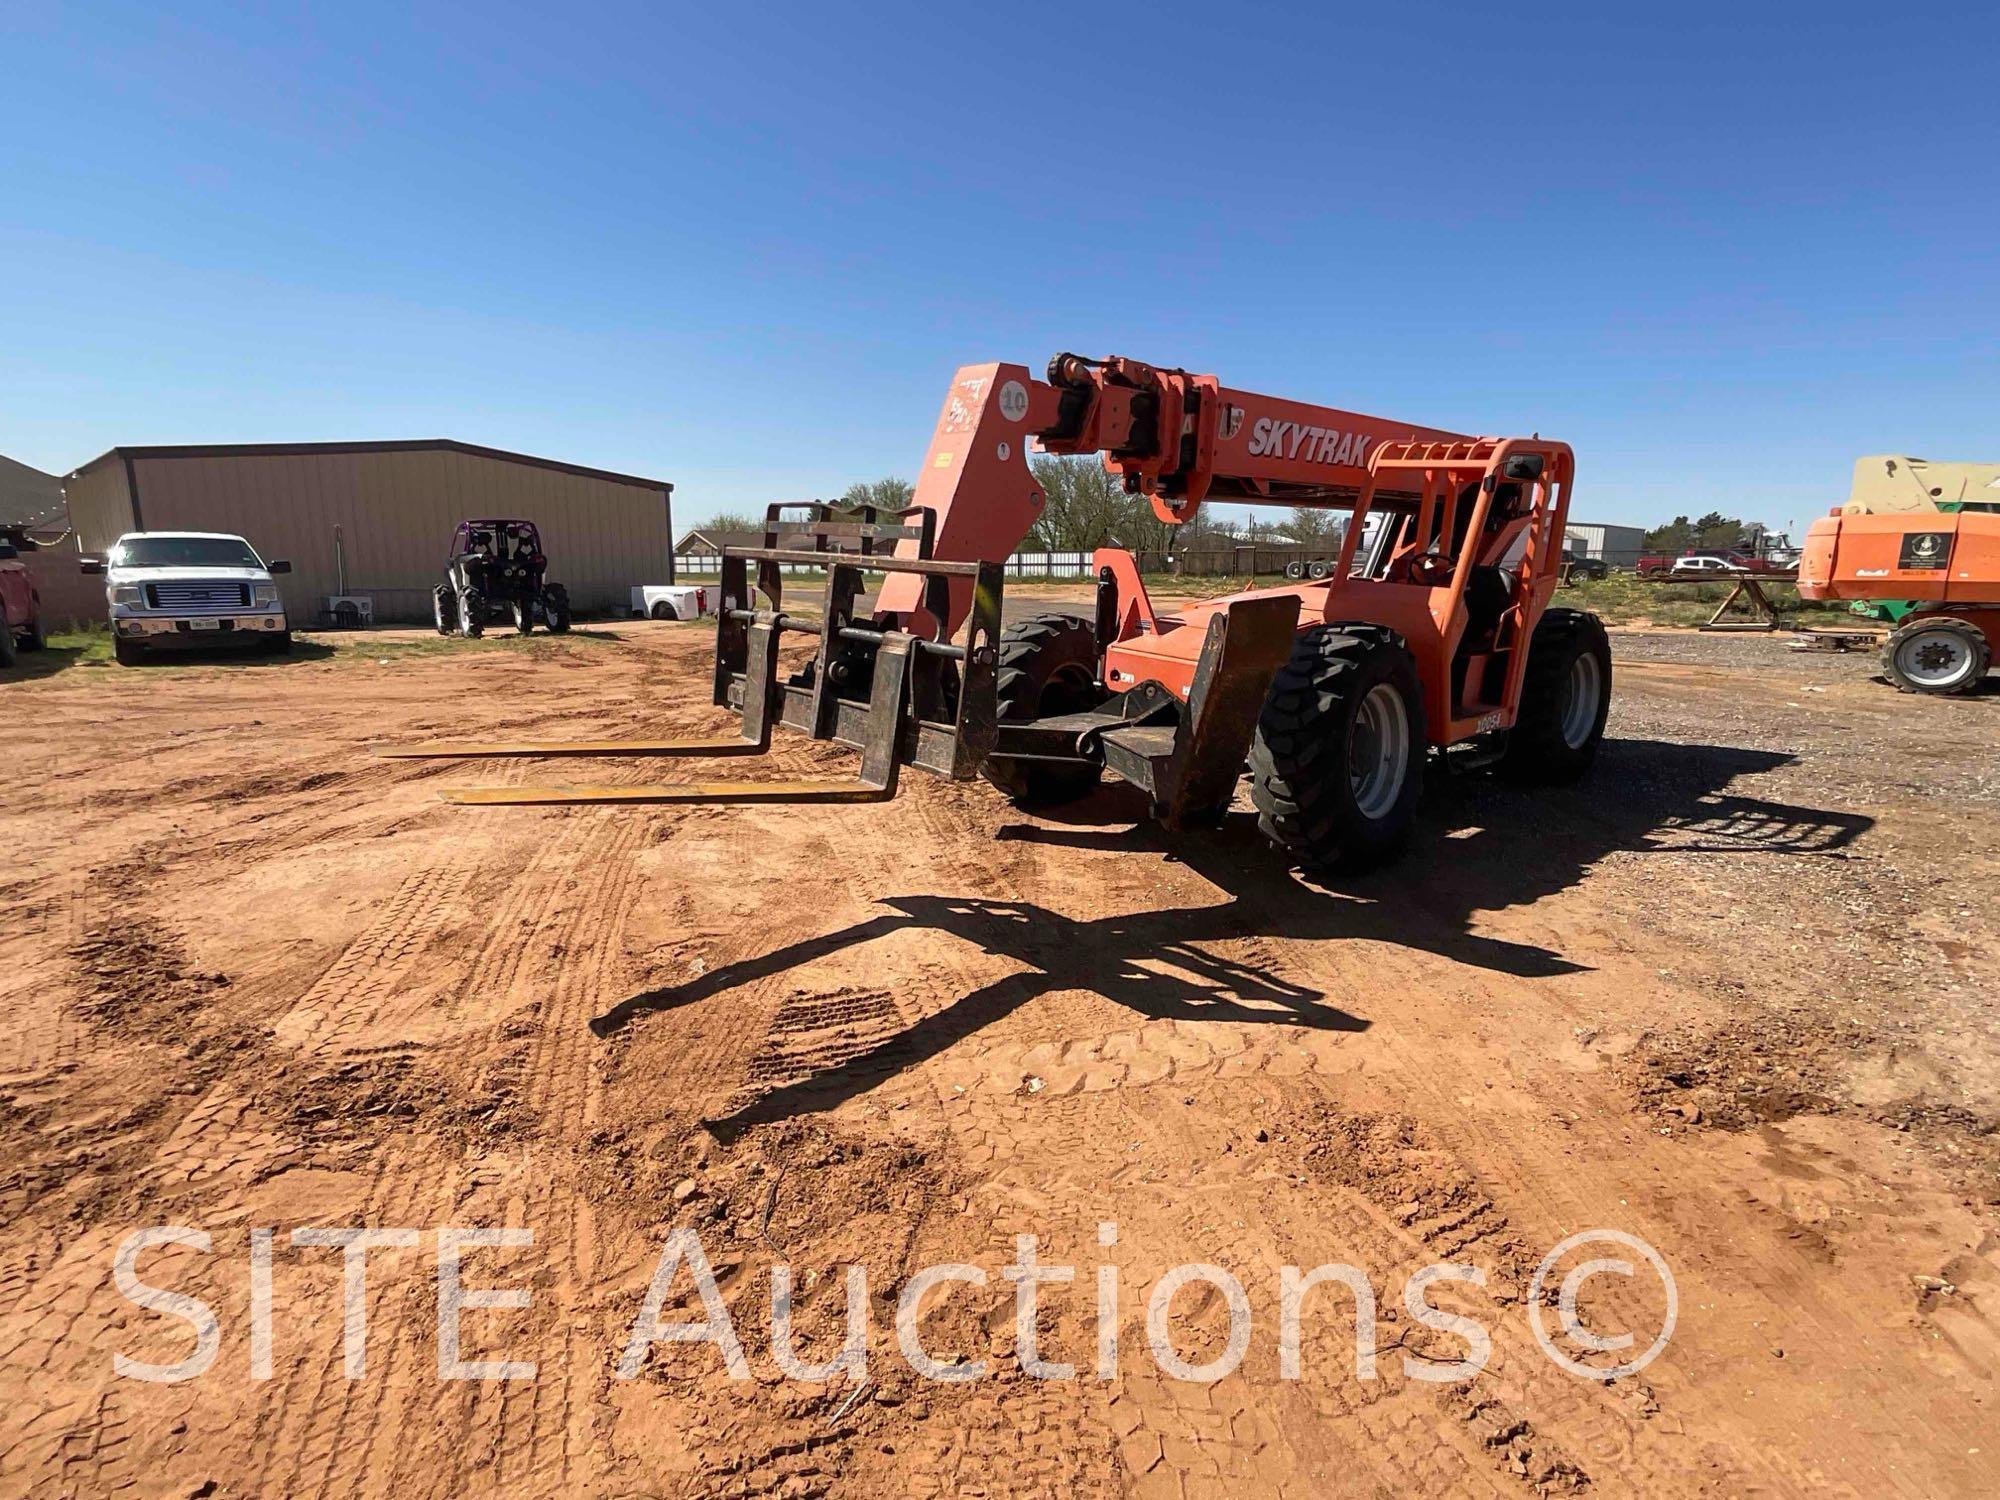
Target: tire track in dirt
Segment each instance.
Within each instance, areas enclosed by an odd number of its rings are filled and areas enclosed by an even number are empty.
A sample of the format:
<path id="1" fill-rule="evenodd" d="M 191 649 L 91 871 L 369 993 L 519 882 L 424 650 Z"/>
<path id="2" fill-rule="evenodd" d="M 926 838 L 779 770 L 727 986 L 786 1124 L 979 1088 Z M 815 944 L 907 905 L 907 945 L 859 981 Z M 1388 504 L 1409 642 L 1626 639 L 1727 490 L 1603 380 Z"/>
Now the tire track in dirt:
<path id="1" fill-rule="evenodd" d="M 348 1494 L 382 1480 L 392 1493 L 436 1493 L 438 1472 L 409 1470 L 410 1447 L 397 1439 L 406 1422 L 432 1426 L 466 1416 L 466 1439 L 455 1446 L 453 1493 L 463 1493 L 476 1437 L 487 1432 L 494 1398 L 485 1385 L 439 1386 L 431 1326 L 415 1327 L 407 1316 L 388 1322 L 371 1341 L 367 1381 L 347 1382 L 327 1356 L 294 1371 L 299 1384 L 278 1402 L 279 1423 L 266 1452 L 287 1455 L 287 1463 L 259 1475 L 277 1493 L 315 1496 Z M 482 1000 L 503 1006 L 541 950 L 552 945 L 571 953 L 592 922 L 598 886 L 627 866 L 629 836 L 614 819 L 586 814 L 561 816 L 556 834 L 537 843 L 533 876 L 514 882 L 491 913 L 473 967 L 445 1007 L 458 1016 Z M 429 1230 L 449 1220 L 462 1195 L 463 1159 L 449 1161 L 441 1175 L 437 1154 L 391 1145 L 378 1154 L 362 1223 Z M 557 1021 L 545 1001 L 530 1080 L 545 1078 L 549 1031 Z M 569 1216 L 546 1212 L 507 1219 L 539 1228 Z M 512 1043 L 496 1033 L 481 1051 L 505 1050 Z M 289 1443 L 284 1434 L 304 1411 L 303 1428 Z M 566 983 L 574 967 L 565 961 L 555 985 Z"/>

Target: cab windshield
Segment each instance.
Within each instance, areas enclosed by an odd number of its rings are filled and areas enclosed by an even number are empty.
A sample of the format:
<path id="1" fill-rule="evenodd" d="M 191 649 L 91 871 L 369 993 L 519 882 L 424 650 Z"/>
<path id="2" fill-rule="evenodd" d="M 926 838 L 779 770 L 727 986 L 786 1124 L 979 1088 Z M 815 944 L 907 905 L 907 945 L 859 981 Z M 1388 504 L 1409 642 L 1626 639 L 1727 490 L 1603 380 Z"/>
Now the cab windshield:
<path id="1" fill-rule="evenodd" d="M 123 542 L 113 549 L 110 562 L 116 567 L 216 567 L 261 568 L 262 564 L 246 542 L 235 538 L 203 537 L 144 537 Z"/>

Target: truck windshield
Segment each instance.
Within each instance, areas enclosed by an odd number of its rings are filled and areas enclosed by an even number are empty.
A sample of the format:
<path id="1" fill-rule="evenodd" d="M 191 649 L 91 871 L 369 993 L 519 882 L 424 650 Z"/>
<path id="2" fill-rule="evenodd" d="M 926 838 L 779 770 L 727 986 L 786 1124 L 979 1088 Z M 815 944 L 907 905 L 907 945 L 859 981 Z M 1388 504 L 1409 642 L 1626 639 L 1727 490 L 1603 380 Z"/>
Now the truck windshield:
<path id="1" fill-rule="evenodd" d="M 143 537 L 127 541 L 114 548 L 111 559 L 114 566 L 133 567 L 203 567 L 207 566 L 257 568 L 263 566 L 246 542 L 233 538 L 200 537 Z"/>

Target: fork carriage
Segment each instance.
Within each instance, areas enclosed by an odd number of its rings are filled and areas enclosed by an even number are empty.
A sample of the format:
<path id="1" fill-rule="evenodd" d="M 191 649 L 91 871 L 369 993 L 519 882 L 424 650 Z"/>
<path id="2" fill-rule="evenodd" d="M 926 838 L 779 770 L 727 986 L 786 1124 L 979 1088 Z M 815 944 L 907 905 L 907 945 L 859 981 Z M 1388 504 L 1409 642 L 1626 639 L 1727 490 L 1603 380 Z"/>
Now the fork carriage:
<path id="1" fill-rule="evenodd" d="M 453 789 L 442 794 L 453 802 L 484 804 L 876 801 L 894 797 L 904 764 L 953 780 L 975 779 L 990 759 L 1103 767 L 1148 791 L 1160 816 L 1173 823 L 1228 801 L 1268 681 L 1290 651 L 1299 602 L 1287 595 L 1240 605 L 1210 621 L 1192 691 L 1185 699 L 1155 681 L 1110 694 L 1100 708 L 1002 724 L 996 694 L 1003 601 L 1003 564 L 933 559 L 930 513 L 814 504 L 770 506 L 763 546 L 724 548 L 712 685 L 713 701 L 741 716 L 737 735 L 651 741 L 474 742 L 418 746 L 384 752 L 398 758 L 605 757 L 721 757 L 765 754 L 777 726 L 860 751 L 858 774 L 852 780 L 794 779 L 637 785 L 559 785 Z M 935 639 L 859 611 L 867 574 L 909 575 L 921 581 L 924 619 L 948 619 L 951 580 L 968 581 L 971 601 L 954 639 Z M 815 617 L 784 608 L 785 569 L 822 569 L 825 601 Z M 1100 570 L 1094 626 L 1102 653 L 1117 626 L 1118 581 L 1109 567 Z M 787 634 L 816 638 L 818 650 L 804 670 L 784 675 L 779 647 Z"/>

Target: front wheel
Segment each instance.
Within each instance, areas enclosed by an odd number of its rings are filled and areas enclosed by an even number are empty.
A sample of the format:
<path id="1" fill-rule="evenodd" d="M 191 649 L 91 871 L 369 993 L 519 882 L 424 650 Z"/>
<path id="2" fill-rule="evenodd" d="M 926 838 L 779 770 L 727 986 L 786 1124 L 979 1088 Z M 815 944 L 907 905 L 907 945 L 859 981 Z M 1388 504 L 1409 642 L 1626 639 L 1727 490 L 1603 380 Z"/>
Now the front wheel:
<path id="1" fill-rule="evenodd" d="M 477 638 L 483 635 L 487 611 L 486 601 L 482 593 L 475 589 L 467 589 L 458 596 L 460 630 L 465 639 Z"/>
<path id="2" fill-rule="evenodd" d="M 996 681 L 997 719 L 1002 722 L 1020 722 L 1096 708 L 1105 698 L 1099 686 L 1095 630 L 1088 622 L 1069 615 L 1048 614 L 1006 627 L 999 642 Z M 1102 767 L 1090 762 L 1024 761 L 989 756 L 981 774 L 1023 808 L 1070 803 L 1088 794 L 1099 782 Z"/>
<path id="3" fill-rule="evenodd" d="M 20 643 L 22 650 L 39 651 L 46 646 L 46 635 L 41 617 L 37 615 L 31 622 Z"/>
<path id="4" fill-rule="evenodd" d="M 548 630 L 554 634 L 563 634 L 570 630 L 572 622 L 572 611 L 566 588 L 560 584 L 550 584 L 545 589 L 543 599 L 544 614 Z"/>
<path id="5" fill-rule="evenodd" d="M 650 616 L 654 621 L 669 622 L 678 622 L 679 616 L 673 604 L 665 600 L 659 600 L 654 603 L 651 609 Z"/>
<path id="6" fill-rule="evenodd" d="M 1940 695 L 1965 694 L 1978 688 L 1991 664 L 1991 647 L 1984 633 L 1969 620 L 1932 616 L 1908 620 L 1884 642 L 1882 658 L 1885 674 L 1900 691 Z"/>
<path id="7" fill-rule="evenodd" d="M 1408 841 L 1421 791 L 1427 740 L 1421 686 L 1414 659 L 1398 634 L 1384 627 L 1358 624 L 1317 626 L 1298 635 L 1289 662 L 1276 674 L 1259 718 L 1249 755 L 1252 797 L 1264 836 L 1308 869 L 1359 869 L 1391 859 Z"/>
<path id="8" fill-rule="evenodd" d="M 259 636 L 259 645 L 266 655 L 289 655 L 293 646 L 293 638 L 290 629 Z"/>
<path id="9" fill-rule="evenodd" d="M 122 637 L 116 637 L 113 642 L 114 658 L 120 666 L 135 666 L 142 660 L 144 655 L 144 647 L 137 641 Z"/>
<path id="10" fill-rule="evenodd" d="M 1612 667 L 1608 638 L 1601 620 L 1592 613 L 1566 609 L 1547 609 L 1531 637 L 1518 716 L 1498 769 L 1502 776 L 1517 782 L 1553 785 L 1574 782 L 1588 771 L 1601 741 L 1610 703 Z"/>
<path id="11" fill-rule="evenodd" d="M 15 665 L 18 655 L 18 645 L 14 625 L 4 617 L 4 611 L 0 611 L 0 669 L 10 668 Z"/>
<path id="12" fill-rule="evenodd" d="M 531 633 L 533 624 L 533 604 L 527 600 L 518 598 L 511 603 L 513 623 L 519 635 L 527 635 Z"/>
<path id="13" fill-rule="evenodd" d="M 458 600 L 452 589 L 446 585 L 437 585 L 433 591 L 435 624 L 439 636 L 451 636 L 458 630 Z"/>

